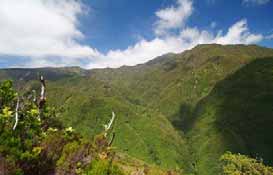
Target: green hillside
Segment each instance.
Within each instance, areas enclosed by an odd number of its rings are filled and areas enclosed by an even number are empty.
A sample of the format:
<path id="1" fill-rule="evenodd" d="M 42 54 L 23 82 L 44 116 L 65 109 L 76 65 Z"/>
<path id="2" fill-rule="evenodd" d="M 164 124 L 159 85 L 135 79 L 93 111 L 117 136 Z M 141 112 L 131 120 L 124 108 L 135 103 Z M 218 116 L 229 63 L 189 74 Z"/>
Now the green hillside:
<path id="1" fill-rule="evenodd" d="M 18 88 L 26 90 L 38 89 L 38 84 L 34 81 L 40 73 L 48 79 L 48 99 L 50 103 L 57 107 L 58 115 L 66 126 L 71 126 L 87 137 L 93 137 L 101 131 L 104 124 L 108 121 L 112 111 L 116 112 L 118 120 L 115 124 L 116 134 L 114 145 L 119 151 L 147 162 L 166 168 L 182 168 L 187 172 L 196 172 L 200 174 L 212 174 L 218 171 L 218 160 L 221 154 L 227 151 L 241 152 L 253 157 L 258 156 L 263 157 L 267 164 L 271 164 L 273 159 L 272 150 L 272 126 L 273 118 L 270 104 L 273 104 L 269 89 L 271 88 L 273 49 L 264 48 L 253 45 L 246 46 L 242 45 L 200 45 L 190 50 L 186 51 L 180 54 L 168 54 L 157 58 L 145 64 L 129 67 L 125 66 L 117 69 L 101 69 L 85 70 L 77 68 L 10 69 L 0 70 L 0 79 L 11 79 L 15 81 Z"/>
<path id="2" fill-rule="evenodd" d="M 263 158 L 264 162 L 270 165 L 273 163 L 273 141 L 272 137 L 273 129 L 273 112 L 272 108 L 273 100 L 273 95 L 272 91 L 273 85 L 273 57 L 258 59 L 245 66 L 217 84 L 209 95 L 198 104 L 194 112 L 193 125 L 189 135 L 193 147 L 196 158 L 196 168 L 200 174 L 216 174 L 217 170 L 217 161 L 220 155 L 227 150 L 249 155 L 255 157 Z"/>

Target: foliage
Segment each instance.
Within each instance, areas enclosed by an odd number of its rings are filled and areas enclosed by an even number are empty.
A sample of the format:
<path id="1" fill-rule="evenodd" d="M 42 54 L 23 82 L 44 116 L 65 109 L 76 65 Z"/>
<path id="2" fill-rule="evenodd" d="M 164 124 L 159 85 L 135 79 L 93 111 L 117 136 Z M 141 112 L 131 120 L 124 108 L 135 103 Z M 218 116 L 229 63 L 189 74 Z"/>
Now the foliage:
<path id="1" fill-rule="evenodd" d="M 0 90 L 0 107 L 3 107 L 7 105 L 7 106 L 11 104 L 16 96 L 17 96 L 16 92 L 12 89 L 12 85 L 13 85 L 12 81 L 8 80 L 1 83 Z"/>
<path id="2" fill-rule="evenodd" d="M 0 126 L 1 130 L 0 139 L 0 165 L 4 162 L 4 169 L 9 174 L 26 174 L 30 175 L 39 174 L 50 174 L 55 171 L 58 174 L 83 174 L 98 175 L 107 174 L 120 175 L 124 174 L 123 172 L 115 161 L 115 156 L 116 152 L 112 149 L 110 143 L 112 135 L 110 132 L 106 135 L 103 131 L 92 139 L 86 139 L 79 134 L 71 127 L 64 128 L 58 118 L 55 108 L 45 105 L 42 109 L 38 109 L 36 103 L 28 96 L 20 96 L 20 103 L 18 112 L 19 116 L 19 121 L 17 127 L 13 130 L 15 119 L 15 108 L 18 96 L 12 86 L 12 81 L 6 81 L 0 84 L 1 94 L 0 99 L 4 99 L 0 108 Z M 4 171 L 0 167 L 0 172 Z"/>
<path id="3" fill-rule="evenodd" d="M 50 108 L 46 107 L 42 108 L 43 112 L 41 116 L 37 106 L 32 100 L 27 98 L 23 96 L 19 97 L 15 90 L 13 89 L 11 81 L 5 81 L 0 84 L 0 98 L 1 102 L 0 111 L 0 155 L 2 156 L 10 162 L 14 162 L 16 165 L 20 165 L 20 168 L 26 173 L 35 172 L 36 170 L 35 164 L 39 161 L 41 152 L 43 148 L 39 146 L 43 138 L 42 136 L 46 131 L 48 123 L 53 123 L 51 122 L 54 117 L 51 112 Z M 20 98 L 19 102 L 18 119 L 19 120 L 16 128 L 13 129 L 15 122 L 15 109 L 17 98 Z M 41 121 L 40 115 L 43 119 Z M 53 120 L 57 121 L 56 119 Z"/>
<path id="4" fill-rule="evenodd" d="M 220 168 L 218 162 L 219 157 L 226 151 L 237 152 L 247 155 L 258 155 L 263 158 L 264 162 L 270 166 L 273 162 L 273 143 L 272 134 L 273 130 L 272 123 L 273 121 L 271 116 L 273 115 L 272 107 L 273 99 L 272 92 L 269 90 L 273 88 L 273 58 L 261 58 L 251 62 L 221 81 L 219 81 L 209 95 L 200 101 L 194 111 L 194 116 L 192 128 L 188 135 L 192 144 L 192 150 L 195 154 L 196 158 L 195 165 L 196 171 L 205 175 L 215 174 L 219 172 Z"/>
<path id="5" fill-rule="evenodd" d="M 223 155 L 222 155 L 220 159 L 222 164 L 223 164 L 223 175 L 273 175 L 273 168 L 271 167 L 265 166 L 262 162 L 244 155 L 238 154 L 233 154 L 229 152 L 228 152 Z"/>
<path id="6" fill-rule="evenodd" d="M 0 86 L 1 92 L 1 96 L 0 98 L 4 101 L 1 101 L 2 105 L 0 108 L 2 111 L 0 114 L 0 139 L 1 137 L 0 146 L 0 154 L 12 156 L 16 159 L 21 160 L 28 158 L 32 151 L 33 146 L 38 144 L 40 135 L 42 131 L 41 129 L 41 123 L 38 118 L 38 114 L 34 112 L 37 108 L 31 103 L 25 102 L 24 105 L 19 112 L 19 122 L 15 131 L 13 128 L 15 121 L 15 110 L 11 110 L 15 108 L 16 101 L 15 99 L 17 95 L 15 91 L 12 88 L 12 83 L 9 81 L 4 81 Z"/>
<path id="7" fill-rule="evenodd" d="M 95 160 L 97 161 L 93 161 L 91 164 L 83 174 L 84 175 L 105 175 L 103 174 L 112 175 L 124 175 L 122 171 L 117 167 L 119 166 L 114 165 L 108 160 Z"/>

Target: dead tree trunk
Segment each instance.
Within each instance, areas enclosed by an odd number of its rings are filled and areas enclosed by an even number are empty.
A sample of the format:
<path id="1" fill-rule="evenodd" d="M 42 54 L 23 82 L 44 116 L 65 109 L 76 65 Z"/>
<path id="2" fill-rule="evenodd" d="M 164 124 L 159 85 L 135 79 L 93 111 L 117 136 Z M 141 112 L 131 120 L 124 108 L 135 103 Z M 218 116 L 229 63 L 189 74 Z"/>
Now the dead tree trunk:
<path id="1" fill-rule="evenodd" d="M 19 102 L 20 100 L 18 96 L 16 107 L 15 114 L 15 123 L 13 127 L 13 130 L 15 130 L 18 124 L 19 117 L 18 116 L 19 104 L 20 106 Z"/>
<path id="2" fill-rule="evenodd" d="M 41 113 L 46 102 L 46 87 L 45 80 L 43 76 L 40 76 L 41 91 L 40 96 L 39 102 L 38 103 L 39 115 L 38 117 L 40 121 L 41 118 Z"/>

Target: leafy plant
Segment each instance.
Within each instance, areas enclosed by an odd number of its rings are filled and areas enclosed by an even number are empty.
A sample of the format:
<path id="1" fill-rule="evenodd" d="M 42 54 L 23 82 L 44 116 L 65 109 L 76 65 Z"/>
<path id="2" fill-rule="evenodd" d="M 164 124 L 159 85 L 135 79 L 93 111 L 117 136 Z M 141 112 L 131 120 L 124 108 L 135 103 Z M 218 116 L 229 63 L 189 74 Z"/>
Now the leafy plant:
<path id="1" fill-rule="evenodd" d="M 0 83 L 0 148 L 0 156 L 9 161 L 7 162 L 13 162 L 17 165 L 21 165 L 18 171 L 23 171 L 28 174 L 33 173 L 38 170 L 38 164 L 42 150 L 43 148 L 39 146 L 43 138 L 43 133 L 45 133 L 48 127 L 48 124 L 53 123 L 52 120 L 56 121 L 54 113 L 52 113 L 50 108 L 45 105 L 39 110 L 38 106 L 35 101 L 27 97 L 22 95 L 19 100 L 18 94 L 13 88 L 12 81 L 8 80 Z M 42 115 L 42 119 L 40 118 Z"/>
<path id="2" fill-rule="evenodd" d="M 108 160 L 95 160 L 97 161 L 93 161 L 91 164 L 83 174 L 84 175 L 124 175 L 124 173 L 120 170 L 118 166 L 112 164 L 112 162 Z"/>
<path id="3" fill-rule="evenodd" d="M 223 166 L 223 175 L 273 175 L 273 168 L 268 166 L 265 166 L 262 162 L 261 160 L 254 159 L 244 155 L 238 154 L 233 154 L 230 152 L 228 152 L 221 156 L 220 160 Z"/>

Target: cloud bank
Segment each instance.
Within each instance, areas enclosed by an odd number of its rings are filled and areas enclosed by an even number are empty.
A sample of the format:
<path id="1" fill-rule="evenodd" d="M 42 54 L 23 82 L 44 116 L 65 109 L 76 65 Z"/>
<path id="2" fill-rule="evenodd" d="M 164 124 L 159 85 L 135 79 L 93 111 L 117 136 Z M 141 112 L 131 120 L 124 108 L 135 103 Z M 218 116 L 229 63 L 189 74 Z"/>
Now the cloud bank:
<path id="1" fill-rule="evenodd" d="M 211 43 L 226 44 L 247 44 L 256 43 L 262 40 L 264 35 L 251 33 L 247 25 L 247 19 L 242 19 L 232 24 L 226 33 L 219 31 L 214 33 L 194 27 L 187 26 L 187 22 L 194 11 L 193 0 L 177 0 L 175 5 L 161 9 L 155 12 L 157 20 L 153 23 L 155 38 L 151 40 L 142 39 L 133 45 L 124 50 L 111 50 L 104 54 L 100 53 L 97 49 L 79 43 L 84 37 L 79 28 L 80 21 L 79 17 L 85 13 L 86 9 L 80 1 L 72 0 L 0 0 L 0 55 L 4 55 L 29 57 L 29 61 L 23 63 L 15 66 L 31 67 L 54 66 L 73 66 L 77 65 L 86 68 L 90 68 L 119 67 L 125 65 L 134 65 L 146 62 L 157 56 L 171 52 L 178 53 L 191 48 L 199 44 Z"/>
<path id="2" fill-rule="evenodd" d="M 68 65 L 77 64 L 79 59 L 85 57 L 96 56 L 99 54 L 97 50 L 81 44 L 78 41 L 84 38 L 83 34 L 78 30 L 79 20 L 79 16 L 83 14 L 85 10 L 84 6 L 79 1 L 73 0 L 0 0 L 0 54 L 3 55 L 19 56 L 29 57 L 31 61 L 28 66 L 34 67 L 39 66 L 50 65 L 55 62 L 48 62 L 47 58 L 56 57 L 59 59 L 54 61 L 62 65 Z"/>
<path id="3" fill-rule="evenodd" d="M 79 44 L 77 40 L 84 37 L 78 29 L 78 18 L 83 12 L 83 5 L 77 1 L 71 0 L 0 0 L 0 50 L 1 54 L 36 57 L 52 56 L 69 57 L 82 57 L 92 55 L 96 55 L 97 51 L 87 46 Z"/>

